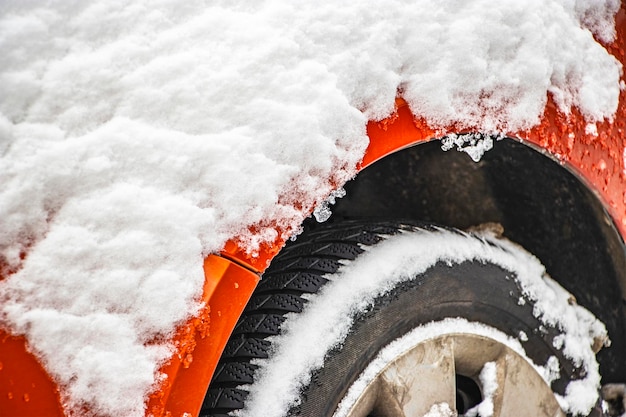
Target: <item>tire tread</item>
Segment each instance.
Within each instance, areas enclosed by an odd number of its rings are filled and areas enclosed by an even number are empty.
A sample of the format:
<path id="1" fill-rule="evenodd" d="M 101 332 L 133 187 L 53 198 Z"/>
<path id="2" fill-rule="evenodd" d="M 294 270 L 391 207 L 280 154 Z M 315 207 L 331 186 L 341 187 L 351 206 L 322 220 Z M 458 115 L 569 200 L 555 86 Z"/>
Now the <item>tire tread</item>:
<path id="1" fill-rule="evenodd" d="M 243 408 L 246 396 L 245 386 L 252 383 L 256 366 L 250 363 L 255 359 L 264 359 L 268 357 L 271 344 L 266 338 L 280 334 L 282 324 L 288 314 L 301 312 L 307 301 L 304 295 L 317 293 L 329 280 L 324 275 L 336 273 L 344 260 L 353 260 L 364 251 L 363 246 L 371 246 L 383 240 L 386 235 L 396 234 L 401 230 L 406 230 L 414 228 L 389 222 L 368 224 L 354 222 L 331 227 L 325 226 L 298 237 L 297 241 L 289 242 L 272 262 L 250 300 L 237 324 L 221 358 L 209 388 L 200 413 L 201 417 L 222 417 L 229 416 L 231 412 Z"/>

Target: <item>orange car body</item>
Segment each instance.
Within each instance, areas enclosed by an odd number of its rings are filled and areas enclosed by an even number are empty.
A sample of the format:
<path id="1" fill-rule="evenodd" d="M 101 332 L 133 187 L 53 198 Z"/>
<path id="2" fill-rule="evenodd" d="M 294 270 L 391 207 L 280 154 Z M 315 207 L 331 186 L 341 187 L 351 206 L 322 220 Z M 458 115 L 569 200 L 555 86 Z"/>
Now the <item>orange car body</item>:
<path id="1" fill-rule="evenodd" d="M 174 341 L 177 351 L 168 364 L 160 370 L 169 376 L 147 401 L 146 416 L 190 416 L 197 415 L 212 375 L 224 347 L 237 321 L 266 267 L 285 242 L 279 239 L 271 245 L 267 245 L 255 256 L 250 256 L 234 242 L 229 242 L 221 254 L 210 255 L 205 261 L 204 310 L 179 329 Z M 597 123 L 597 135 L 586 132 L 586 122 L 575 109 L 570 115 L 561 114 L 550 99 L 540 124 L 529 131 L 519 132 L 506 132 L 507 136 L 527 143 L 547 153 L 571 170 L 599 196 L 623 240 L 626 234 L 626 89 L 622 89 L 618 109 L 614 120 Z M 27 344 L 23 337 L 17 337 L 0 330 L 0 414 L 8 416 L 63 416 L 63 409 L 57 387 L 34 356 L 29 353 Z M 412 114 L 407 104 L 399 97 L 396 113 L 384 121 L 368 123 L 369 147 L 358 169 L 364 169 L 376 161 L 399 150 L 423 142 L 439 138 L 442 132 L 430 128 L 427 122 Z M 606 48 L 626 67 L 626 5 L 624 1 L 616 17 L 617 39 Z M 463 133 L 450 126 L 448 132 Z M 285 231 L 279 230 L 278 236 L 285 236 Z"/>

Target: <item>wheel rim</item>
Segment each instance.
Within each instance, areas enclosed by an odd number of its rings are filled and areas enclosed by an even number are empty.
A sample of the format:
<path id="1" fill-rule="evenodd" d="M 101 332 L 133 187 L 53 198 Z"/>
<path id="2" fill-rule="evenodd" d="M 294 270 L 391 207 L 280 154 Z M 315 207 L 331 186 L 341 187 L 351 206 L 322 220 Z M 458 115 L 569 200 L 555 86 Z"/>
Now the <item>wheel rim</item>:
<path id="1" fill-rule="evenodd" d="M 406 417 L 471 415 L 476 417 L 478 408 L 485 414 L 495 416 L 518 415 L 522 409 L 525 415 L 542 416 L 565 416 L 558 403 L 554 393 L 535 368 L 523 357 L 502 343 L 484 336 L 469 334 L 449 334 L 424 341 L 391 359 L 376 376 L 359 389 L 356 383 L 350 390 L 346 401 L 352 403 L 344 415 L 348 417 Z M 483 372 L 482 383 L 480 376 L 487 363 L 492 376 L 486 377 L 489 372 Z"/>

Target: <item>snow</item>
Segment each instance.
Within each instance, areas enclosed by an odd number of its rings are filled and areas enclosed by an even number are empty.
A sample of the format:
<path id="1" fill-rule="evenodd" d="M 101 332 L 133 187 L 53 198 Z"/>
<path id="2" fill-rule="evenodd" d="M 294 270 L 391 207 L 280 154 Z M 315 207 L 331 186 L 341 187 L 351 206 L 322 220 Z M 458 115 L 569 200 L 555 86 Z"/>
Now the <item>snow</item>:
<path id="1" fill-rule="evenodd" d="M 542 369 L 543 373 L 541 374 L 546 382 L 551 383 L 556 380 L 560 377 L 560 364 L 558 359 L 554 356 L 550 356 L 547 361 L 545 365 Z"/>
<path id="2" fill-rule="evenodd" d="M 588 123 L 585 127 L 585 132 L 588 136 L 589 135 L 596 137 L 598 136 L 597 125 L 594 123 Z"/>
<path id="3" fill-rule="evenodd" d="M 466 417 L 492 417 L 494 410 L 494 400 L 493 398 L 498 388 L 496 362 L 486 362 L 484 365 L 479 375 L 479 379 L 481 384 L 483 399 L 479 404 L 469 410 L 465 414 Z"/>
<path id="4" fill-rule="evenodd" d="M 316 206 L 312 214 L 318 222 L 322 223 L 326 221 L 331 217 L 332 213 L 330 206 L 335 204 L 337 198 L 341 198 L 345 196 L 346 192 L 344 188 L 339 188 L 339 189 L 332 191 L 329 197 Z"/>
<path id="5" fill-rule="evenodd" d="M 560 398 L 562 408 L 568 413 L 585 415 L 596 404 L 600 383 L 598 367 L 592 347 L 596 339 L 608 341 L 605 327 L 585 309 L 571 302 L 571 295 L 546 275 L 545 269 L 537 259 L 512 242 L 502 240 L 487 232 L 478 239 L 444 230 L 433 233 L 425 231 L 406 233 L 390 237 L 373 247 L 364 247 L 365 251 L 357 260 L 345 264 L 335 275 L 327 276 L 330 281 L 317 295 L 311 298 L 302 314 L 288 316 L 282 327 L 283 335 L 273 338 L 273 354 L 269 361 L 258 360 L 260 369 L 250 390 L 248 402 L 240 417 L 284 417 L 291 406 L 298 404 L 300 389 L 310 382 L 311 372 L 323 366 L 326 353 L 343 342 L 352 324 L 352 318 L 369 307 L 377 296 L 384 294 L 398 284 L 422 273 L 437 262 L 455 264 L 467 260 L 474 260 L 493 263 L 512 273 L 520 285 L 526 298 L 534 302 L 534 315 L 544 324 L 559 329 L 563 336 L 562 352 L 575 363 L 585 368 L 586 378 L 570 383 L 564 397 Z M 444 334 L 467 331 L 492 338 L 505 344 L 525 358 L 525 353 L 519 341 L 514 337 L 504 335 L 487 326 L 458 319 L 441 323 L 427 324 L 414 330 L 417 339 L 390 345 L 355 384 L 354 396 L 346 395 L 353 400 L 391 358 L 419 342 Z M 533 364 L 548 383 L 558 375 L 558 364 L 551 359 L 545 364 Z M 335 417 L 344 416 L 348 408 L 340 408 Z"/>
<path id="6" fill-rule="evenodd" d="M 443 131 L 446 125 L 487 132 L 525 130 L 538 122 L 549 92 L 564 113 L 576 105 L 590 123 L 611 118 L 617 108 L 621 66 L 593 37 L 608 43 L 615 37 L 614 16 L 620 3 L 573 0 L 488 1 L 430 0 L 375 2 L 359 0 L 340 5 L 331 0 L 292 3 L 279 1 L 117 0 L 96 2 L 11 0 L 0 3 L 0 216 L 0 262 L 15 273 L 0 282 L 0 325 L 27 337 L 29 345 L 61 387 L 68 412 L 88 407 L 97 415 L 143 416 L 145 397 L 159 383 L 158 369 L 172 351 L 168 339 L 178 325 L 197 313 L 203 278 L 202 258 L 220 250 L 228 239 L 236 239 L 252 253 L 282 230 L 286 237 L 298 229 L 304 217 L 353 175 L 367 145 L 365 122 L 392 114 L 396 95 L 401 94 L 415 112 Z"/>
<path id="7" fill-rule="evenodd" d="M 456 146 L 458 152 L 466 152 L 474 162 L 479 162 L 485 153 L 493 148 L 493 144 L 494 142 L 492 137 L 480 134 L 449 134 L 449 135 L 441 139 L 441 149 L 444 151 L 448 151 Z"/>
<path id="8" fill-rule="evenodd" d="M 439 403 L 433 405 L 427 414 L 422 417 L 455 417 L 456 414 L 450 407 L 447 403 Z"/>

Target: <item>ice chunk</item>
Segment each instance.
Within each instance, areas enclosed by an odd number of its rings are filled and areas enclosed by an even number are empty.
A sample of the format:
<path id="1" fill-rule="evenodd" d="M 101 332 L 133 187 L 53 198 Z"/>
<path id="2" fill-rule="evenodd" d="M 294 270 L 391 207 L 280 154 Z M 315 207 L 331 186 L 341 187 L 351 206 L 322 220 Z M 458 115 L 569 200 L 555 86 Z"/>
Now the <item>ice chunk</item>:
<path id="1" fill-rule="evenodd" d="M 337 198 L 343 198 L 346 194 L 345 189 L 341 188 L 333 191 L 327 199 L 318 204 L 313 212 L 313 214 L 317 222 L 321 223 L 327 221 L 331 217 L 332 213 L 330 206 L 335 204 Z"/>
<path id="2" fill-rule="evenodd" d="M 441 149 L 447 151 L 456 147 L 458 151 L 467 153 L 474 162 L 479 162 L 484 153 L 492 149 L 494 141 L 492 137 L 488 135 L 478 134 L 449 134 L 449 135 L 441 139 Z"/>

